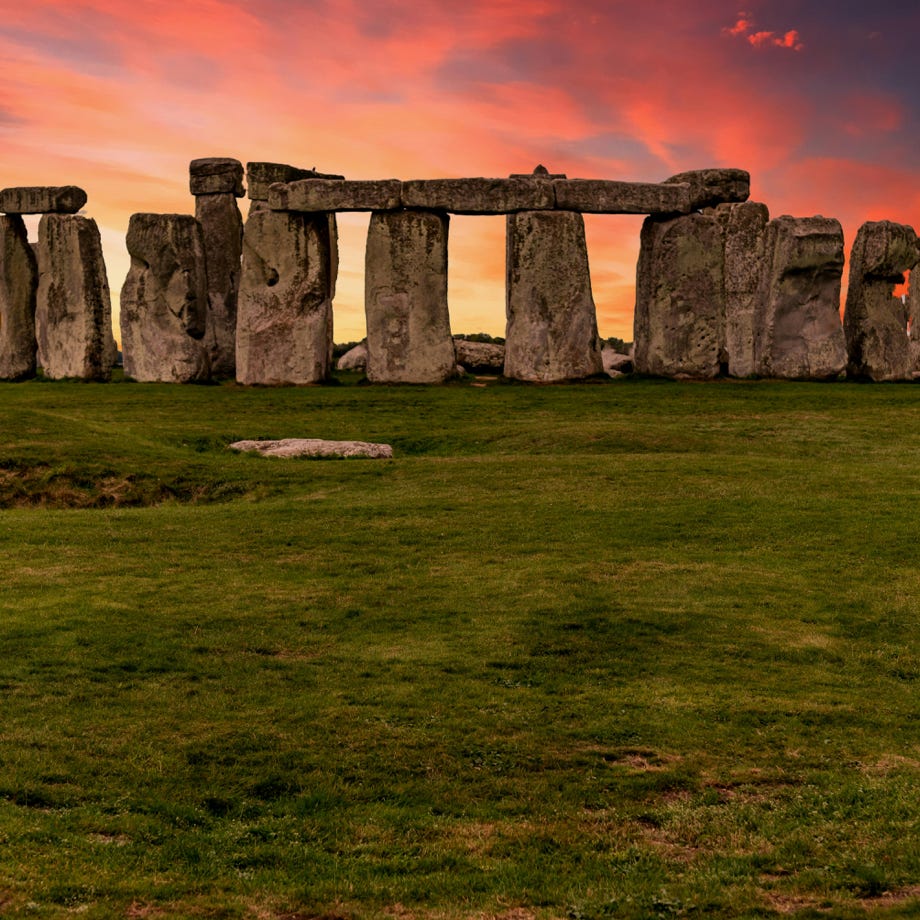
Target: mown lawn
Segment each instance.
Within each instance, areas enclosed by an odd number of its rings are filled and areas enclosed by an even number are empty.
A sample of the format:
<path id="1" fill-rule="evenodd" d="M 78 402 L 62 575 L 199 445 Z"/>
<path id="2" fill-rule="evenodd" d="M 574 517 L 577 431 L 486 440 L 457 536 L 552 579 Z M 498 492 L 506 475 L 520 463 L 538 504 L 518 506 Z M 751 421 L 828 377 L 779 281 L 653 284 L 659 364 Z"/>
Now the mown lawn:
<path id="1" fill-rule="evenodd" d="M 920 386 L 738 382 L 703 384 L 627 381 L 554 387 L 368 387 L 349 385 L 296 389 L 25 383 L 0 388 L 0 915 L 43 917 L 420 918 L 903 917 L 920 915 Z M 277 461 L 229 453 L 232 439 L 300 436 L 387 441 L 393 461 Z"/>

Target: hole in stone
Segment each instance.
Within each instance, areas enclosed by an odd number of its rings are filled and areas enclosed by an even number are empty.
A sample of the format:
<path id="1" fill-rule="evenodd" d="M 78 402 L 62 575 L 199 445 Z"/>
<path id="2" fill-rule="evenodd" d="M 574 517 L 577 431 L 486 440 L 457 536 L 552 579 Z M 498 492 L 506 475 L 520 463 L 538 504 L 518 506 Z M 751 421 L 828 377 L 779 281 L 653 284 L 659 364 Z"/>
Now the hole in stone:
<path id="1" fill-rule="evenodd" d="M 266 285 L 270 287 L 277 285 L 279 281 L 279 276 L 278 272 L 274 269 L 269 269 L 267 273 L 266 281 Z"/>

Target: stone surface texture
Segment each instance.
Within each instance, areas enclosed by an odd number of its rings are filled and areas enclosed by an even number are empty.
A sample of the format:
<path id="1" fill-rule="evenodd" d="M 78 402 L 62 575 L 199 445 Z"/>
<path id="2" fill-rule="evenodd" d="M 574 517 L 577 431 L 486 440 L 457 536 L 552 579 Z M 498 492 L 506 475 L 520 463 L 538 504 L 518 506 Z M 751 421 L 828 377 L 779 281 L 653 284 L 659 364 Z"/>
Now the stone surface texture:
<path id="1" fill-rule="evenodd" d="M 207 321 L 203 345 L 208 353 L 211 375 L 216 378 L 231 378 L 235 377 L 237 311 L 242 249 L 243 223 L 235 195 L 226 193 L 197 196 L 195 200 L 195 216 L 200 224 L 204 247 L 207 278 Z"/>
<path id="2" fill-rule="evenodd" d="M 724 319 L 722 230 L 719 220 L 710 215 L 696 213 L 669 219 L 649 217 L 643 222 L 637 271 L 634 340 L 634 368 L 637 373 L 659 376 L 706 379 L 718 376 L 727 362 L 724 346 Z"/>
<path id="3" fill-rule="evenodd" d="M 366 341 L 356 345 L 340 357 L 336 365 L 337 369 L 351 371 L 365 371 L 367 362 L 367 346 Z"/>
<path id="4" fill-rule="evenodd" d="M 633 372 L 633 360 L 631 356 L 622 354 L 609 347 L 602 348 L 602 360 L 604 372 L 611 376 L 622 376 Z"/>
<path id="5" fill-rule="evenodd" d="M 110 296 L 99 231 L 94 220 L 77 215 L 45 214 L 40 221 L 37 246 L 39 278 L 37 291 L 36 324 L 38 347 L 38 361 L 47 377 L 98 380 L 109 379 L 117 352 L 112 332 Z"/>
<path id="6" fill-rule="evenodd" d="M 457 363 L 467 371 L 473 372 L 501 374 L 503 370 L 505 357 L 505 349 L 504 345 L 493 343 L 469 341 L 455 337 L 454 342 L 456 350 Z"/>
<path id="7" fill-rule="evenodd" d="M 35 319 L 37 276 L 36 260 L 22 218 L 17 215 L 0 216 L 0 380 L 19 380 L 34 376 L 36 369 L 36 342 Z"/>
<path id="8" fill-rule="evenodd" d="M 571 179 L 554 181 L 557 208 L 587 213 L 628 214 L 666 214 L 689 213 L 691 209 L 691 190 L 689 184 L 635 183 L 609 180 Z"/>
<path id="9" fill-rule="evenodd" d="M 747 171 L 733 168 L 719 168 L 690 171 L 678 174 L 668 179 L 666 183 L 687 183 L 690 187 L 691 210 L 715 206 L 722 203 L 744 202 L 750 197 L 750 176 Z"/>
<path id="10" fill-rule="evenodd" d="M 451 335 L 447 299 L 447 252 L 449 220 L 446 214 L 422 211 L 381 211 L 372 214 L 368 231 L 365 276 L 365 302 L 368 354 L 366 373 L 369 380 L 376 383 L 440 383 L 456 375 L 455 345 Z"/>
<path id="11" fill-rule="evenodd" d="M 332 342 L 331 264 L 329 222 L 327 214 L 311 215 L 264 210 L 251 214 L 245 226 L 237 324 L 237 380 L 244 384 L 279 385 L 316 383 L 327 379 L 331 370 Z"/>
<path id="12" fill-rule="evenodd" d="M 757 374 L 756 353 L 759 290 L 765 267 L 764 262 L 766 227 L 769 220 L 768 207 L 761 203 L 748 201 L 735 204 L 721 204 L 712 212 L 722 225 L 724 238 L 724 302 L 725 318 L 724 339 L 728 362 L 727 370 L 730 376 L 742 378 Z"/>
<path id="13" fill-rule="evenodd" d="M 887 221 L 865 223 L 860 227 L 850 253 L 849 283 L 844 320 L 844 328 L 848 355 L 847 372 L 850 377 L 875 381 L 907 380 L 912 377 L 912 361 L 908 331 L 908 308 L 899 297 L 893 296 L 895 286 L 904 283 L 904 273 L 913 269 L 920 257 L 917 236 L 912 227 Z"/>
<path id="14" fill-rule="evenodd" d="M 249 199 L 267 201 L 269 197 L 269 190 L 271 185 L 279 183 L 288 183 L 310 178 L 315 179 L 333 179 L 340 180 L 345 177 L 339 175 L 322 173 L 312 169 L 305 169 L 283 164 L 264 162 L 249 162 L 246 167 L 247 191 Z"/>
<path id="15" fill-rule="evenodd" d="M 602 373 L 603 369 L 588 262 L 583 216 L 573 211 L 528 211 L 507 216 L 505 377 L 544 384 L 583 378 Z"/>
<path id="16" fill-rule="evenodd" d="M 840 316 L 840 295 L 844 253 L 843 231 L 838 221 L 822 217 L 796 218 L 784 215 L 768 222 L 765 240 L 765 265 L 758 302 L 758 335 L 755 359 L 758 375 L 778 378 L 827 380 L 836 378 L 847 367 L 846 344 Z"/>
<path id="17" fill-rule="evenodd" d="M 291 439 L 261 441 L 255 440 L 247 440 L 231 443 L 229 449 L 245 452 L 249 451 L 256 452 L 264 456 L 285 458 L 308 457 L 388 459 L 392 458 L 393 452 L 391 445 L 379 443 L 356 441 L 340 441 L 316 439 Z"/>
<path id="18" fill-rule="evenodd" d="M 504 214 L 523 210 L 550 209 L 555 208 L 555 195 L 552 182 L 547 181 L 538 176 L 531 176 L 524 178 L 477 178 L 412 180 L 402 183 L 402 205 L 407 208 L 421 208 L 460 214 Z"/>
<path id="19" fill-rule="evenodd" d="M 211 157 L 192 160 L 190 164 L 190 191 L 193 196 L 216 194 L 230 194 L 240 198 L 245 194 L 243 186 L 243 168 L 241 162 L 235 159 Z"/>
<path id="20" fill-rule="evenodd" d="M 78 212 L 86 203 L 87 197 L 85 190 L 75 186 L 65 186 L 61 187 L 20 187 L 6 188 L 0 191 L 0 212 L 11 214 L 33 214 L 56 213 L 70 214 Z"/>
<path id="21" fill-rule="evenodd" d="M 307 212 L 389 210 L 399 208 L 401 203 L 400 195 L 402 183 L 398 180 L 360 180 L 312 179 L 308 178 L 284 184 L 277 184 L 270 187 L 268 199 L 269 207 L 273 210 Z"/>
<path id="22" fill-rule="evenodd" d="M 207 352 L 201 340 L 206 330 L 207 294 L 204 247 L 200 224 L 191 215 L 138 213 L 131 216 L 126 239 L 131 265 L 121 291 L 120 306 L 120 323 L 125 376 L 141 382 L 164 382 L 185 383 L 209 379 L 209 362 Z"/>

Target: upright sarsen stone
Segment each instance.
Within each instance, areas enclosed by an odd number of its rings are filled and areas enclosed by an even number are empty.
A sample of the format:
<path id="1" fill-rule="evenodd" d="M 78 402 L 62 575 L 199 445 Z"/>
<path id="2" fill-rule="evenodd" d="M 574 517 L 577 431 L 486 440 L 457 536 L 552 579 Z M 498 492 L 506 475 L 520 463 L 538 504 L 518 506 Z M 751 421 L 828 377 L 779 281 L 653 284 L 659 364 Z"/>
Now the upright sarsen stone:
<path id="1" fill-rule="evenodd" d="M 207 293 L 207 318 L 204 345 L 208 353 L 212 377 L 235 377 L 237 312 L 242 250 L 243 222 L 234 193 L 198 195 L 195 200 L 195 216 L 200 225 L 205 254 Z"/>
<path id="2" fill-rule="evenodd" d="M 550 383 L 583 378 L 604 373 L 588 264 L 583 217 L 578 212 L 536 210 L 510 214 L 506 221 L 506 334 L 504 375 L 509 378 L 533 382 Z"/>
<path id="3" fill-rule="evenodd" d="M 37 275 L 36 260 L 22 219 L 19 215 L 0 216 L 0 380 L 18 380 L 34 376 L 36 368 L 36 343 L 35 320 Z"/>
<path id="4" fill-rule="evenodd" d="M 668 377 L 713 378 L 728 367 L 724 341 L 724 262 L 722 228 L 716 217 L 701 212 L 668 219 L 649 217 L 643 223 L 637 272 L 634 326 L 634 368 L 637 373 Z"/>
<path id="5" fill-rule="evenodd" d="M 111 325 L 110 295 L 98 228 L 94 220 L 77 215 L 45 214 L 40 221 L 37 247 L 39 277 L 36 312 L 38 360 L 46 376 L 52 378 L 76 378 L 90 380 L 107 380 L 110 376 L 116 352 Z"/>
<path id="6" fill-rule="evenodd" d="M 365 274 L 365 302 L 368 354 L 366 371 L 369 381 L 380 383 L 440 383 L 456 375 L 456 354 L 450 328 L 447 298 L 447 248 L 449 219 L 446 214 L 426 211 L 383 211 L 372 213 L 368 231 Z"/>
<path id="7" fill-rule="evenodd" d="M 277 385 L 317 383 L 328 378 L 331 369 L 332 351 L 332 329 L 330 223 L 326 214 L 308 214 L 265 210 L 251 213 L 245 225 L 237 327 L 236 370 L 238 382 L 245 384 Z"/>
<path id="8" fill-rule="evenodd" d="M 848 376 L 876 381 L 906 380 L 912 377 L 912 364 L 908 334 L 908 307 L 893 295 L 894 287 L 904 282 L 904 273 L 912 269 L 919 259 L 917 236 L 912 227 L 887 221 L 865 223 L 859 229 L 850 254 L 849 282 L 844 321 L 848 357 L 847 370 Z"/>
<path id="9" fill-rule="evenodd" d="M 833 379 L 843 372 L 846 365 L 846 344 L 840 316 L 840 293 L 844 254 L 843 231 L 838 221 L 822 217 L 800 218 L 781 216 L 767 224 L 765 244 L 765 266 L 758 303 L 757 373 L 766 376 L 795 379 Z"/>
<path id="10" fill-rule="evenodd" d="M 131 258 L 131 267 L 121 290 L 120 318 L 125 376 L 139 381 L 184 383 L 209 379 L 208 357 L 201 340 L 205 332 L 207 309 L 207 291 L 204 248 L 200 226 L 194 217 L 187 215 L 142 213 L 131 215 L 127 236 L 127 248 Z"/>

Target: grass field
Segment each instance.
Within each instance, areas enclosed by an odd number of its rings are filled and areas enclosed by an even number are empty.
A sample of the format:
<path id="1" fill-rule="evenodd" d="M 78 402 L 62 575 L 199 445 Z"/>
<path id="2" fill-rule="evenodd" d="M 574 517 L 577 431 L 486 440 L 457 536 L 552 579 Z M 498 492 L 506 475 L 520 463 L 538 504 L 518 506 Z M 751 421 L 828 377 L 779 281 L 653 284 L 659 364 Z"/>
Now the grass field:
<path id="1" fill-rule="evenodd" d="M 28 383 L 0 386 L 0 914 L 13 917 L 415 918 L 903 917 L 920 915 L 920 397 L 920 386 L 724 382 L 705 384 L 629 381 L 554 387 L 366 387 L 347 385 L 296 389 Z M 301 436 L 385 441 L 395 447 L 393 461 L 277 461 L 227 451 L 236 438 Z"/>

